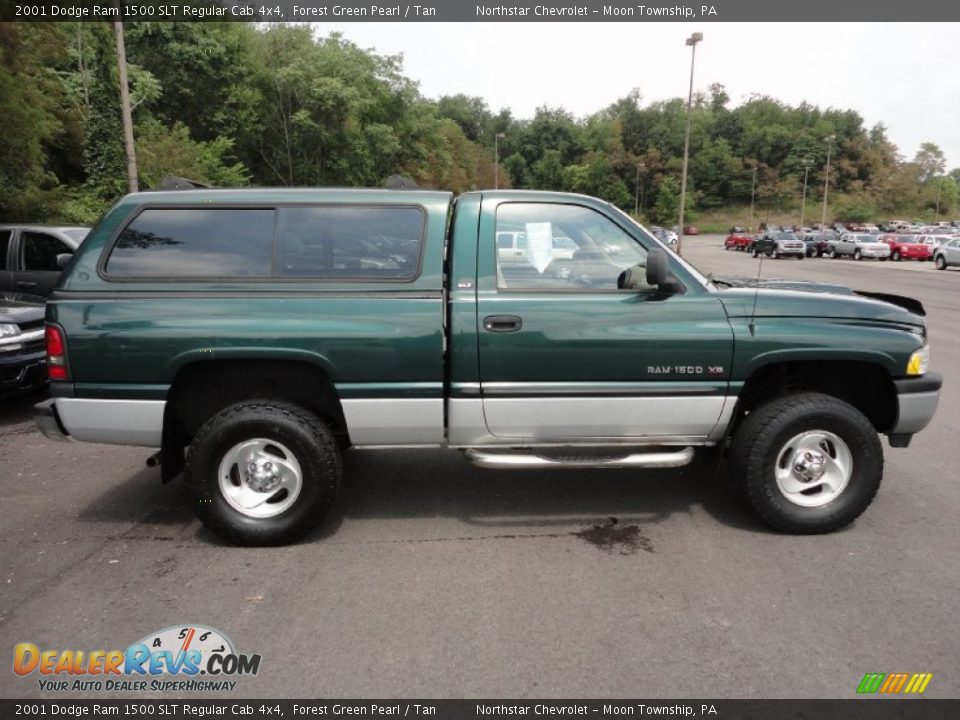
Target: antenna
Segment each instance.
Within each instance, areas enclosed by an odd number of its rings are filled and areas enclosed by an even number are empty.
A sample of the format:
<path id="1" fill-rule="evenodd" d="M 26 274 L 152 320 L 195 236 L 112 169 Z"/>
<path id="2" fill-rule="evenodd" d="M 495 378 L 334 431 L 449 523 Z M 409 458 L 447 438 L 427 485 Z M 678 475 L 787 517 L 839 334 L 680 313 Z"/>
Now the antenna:
<path id="1" fill-rule="evenodd" d="M 759 287 L 759 283 L 762 271 L 762 266 L 764 254 L 759 252 L 758 256 L 759 260 L 757 278 L 756 278 L 752 312 L 751 313 L 750 321 L 748 326 L 752 337 L 755 336 L 755 316 L 757 304 Z"/>

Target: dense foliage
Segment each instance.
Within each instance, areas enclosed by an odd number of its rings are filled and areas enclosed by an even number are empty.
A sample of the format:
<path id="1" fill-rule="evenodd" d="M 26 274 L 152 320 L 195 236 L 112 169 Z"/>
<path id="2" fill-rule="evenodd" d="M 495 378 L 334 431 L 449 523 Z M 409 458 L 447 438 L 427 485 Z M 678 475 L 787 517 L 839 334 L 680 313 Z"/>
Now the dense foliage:
<path id="1" fill-rule="evenodd" d="M 558 107 L 540 107 L 532 119 L 516 119 L 508 109 L 494 113 L 482 99 L 463 94 L 428 100 L 404 73 L 401 58 L 364 50 L 338 35 L 315 39 L 307 26 L 198 23 L 136 23 L 125 27 L 141 187 L 155 186 L 167 173 L 217 185 L 380 186 L 393 174 L 407 175 L 422 186 L 458 191 L 494 186 L 576 191 L 602 197 L 630 211 L 637 203 L 645 216 L 667 223 L 677 215 L 686 106 L 681 98 L 644 104 L 638 91 L 581 120 Z M 831 146 L 831 219 L 864 220 L 883 216 L 932 217 L 938 204 L 941 216 L 958 214 L 960 169 L 946 173 L 944 155 L 937 146 L 926 142 L 909 161 L 889 142 L 882 124 L 868 129 L 857 112 L 783 103 L 760 95 L 733 109 L 722 85 L 696 96 L 692 124 L 688 213 L 750 203 L 755 170 L 757 206 L 784 213 L 799 207 L 805 171 L 809 174 L 808 200 L 820 201 L 829 136 L 836 137 Z M 0 92 L 5 110 L 4 132 L 0 136 L 0 219 L 90 222 L 126 189 L 114 36 L 109 25 L 88 23 L 0 23 Z"/>

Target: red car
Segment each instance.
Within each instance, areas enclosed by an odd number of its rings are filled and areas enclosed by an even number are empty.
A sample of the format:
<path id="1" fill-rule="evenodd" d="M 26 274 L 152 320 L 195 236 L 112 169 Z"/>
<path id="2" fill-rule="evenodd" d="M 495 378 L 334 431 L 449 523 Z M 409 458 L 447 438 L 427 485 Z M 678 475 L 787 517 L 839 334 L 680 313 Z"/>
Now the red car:
<path id="1" fill-rule="evenodd" d="M 748 250 L 753 240 L 752 236 L 742 231 L 742 228 L 737 227 L 732 229 L 724 241 L 724 247 L 727 251 L 732 249 L 737 250 L 744 251 Z"/>
<path id="2" fill-rule="evenodd" d="M 913 235 L 886 234 L 879 237 L 880 241 L 889 245 L 891 249 L 891 258 L 895 261 L 899 261 L 903 259 L 928 260 L 930 256 L 930 246 L 917 242 L 917 236 Z"/>

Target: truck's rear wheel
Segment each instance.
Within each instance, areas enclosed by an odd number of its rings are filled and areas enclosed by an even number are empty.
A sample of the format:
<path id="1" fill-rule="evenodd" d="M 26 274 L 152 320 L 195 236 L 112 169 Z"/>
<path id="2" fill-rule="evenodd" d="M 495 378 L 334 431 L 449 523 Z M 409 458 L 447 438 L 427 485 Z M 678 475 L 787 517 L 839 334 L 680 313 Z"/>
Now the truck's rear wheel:
<path id="1" fill-rule="evenodd" d="M 332 505 L 342 477 L 341 457 L 335 439 L 328 427 L 309 411 L 295 404 L 270 401 L 250 401 L 230 406 L 207 421 L 192 440 L 187 458 L 184 477 L 196 503 L 196 513 L 203 523 L 221 538 L 242 545 L 275 545 L 295 541 L 317 526 Z"/>
<path id="2" fill-rule="evenodd" d="M 871 503 L 880 485 L 883 468 L 882 448 L 875 430 L 867 418 L 854 407 L 834 397 L 816 393 L 798 393 L 771 401 L 750 413 L 736 433 L 730 451 L 730 478 L 762 518 L 775 529 L 793 533 L 823 533 L 843 527 L 858 517 Z"/>

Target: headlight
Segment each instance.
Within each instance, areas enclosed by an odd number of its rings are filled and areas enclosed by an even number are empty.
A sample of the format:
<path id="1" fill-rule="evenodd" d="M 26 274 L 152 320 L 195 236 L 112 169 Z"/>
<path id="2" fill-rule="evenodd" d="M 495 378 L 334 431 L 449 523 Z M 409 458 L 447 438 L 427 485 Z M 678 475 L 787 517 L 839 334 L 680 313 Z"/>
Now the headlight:
<path id="1" fill-rule="evenodd" d="M 0 338 L 11 337 L 19 334 L 19 329 L 17 325 L 13 324 L 0 324 Z"/>
<path id="2" fill-rule="evenodd" d="M 917 350 L 911 355 L 907 365 L 906 372 L 907 376 L 920 376 L 926 374 L 929 364 L 929 346 L 925 345 Z"/>

